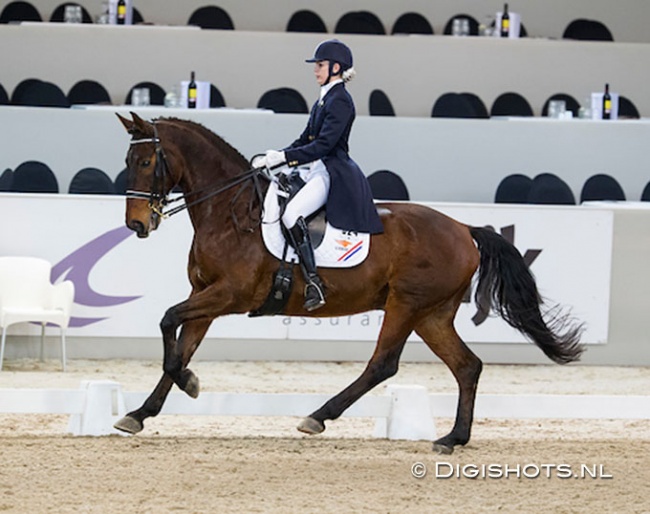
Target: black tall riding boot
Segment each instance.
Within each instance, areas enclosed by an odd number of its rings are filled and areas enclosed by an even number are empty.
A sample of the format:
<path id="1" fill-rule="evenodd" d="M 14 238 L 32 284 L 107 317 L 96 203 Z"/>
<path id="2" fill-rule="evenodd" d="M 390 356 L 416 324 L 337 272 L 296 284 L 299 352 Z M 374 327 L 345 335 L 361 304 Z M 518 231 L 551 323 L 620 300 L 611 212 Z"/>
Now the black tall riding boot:
<path id="1" fill-rule="evenodd" d="M 307 226 L 303 217 L 299 217 L 295 225 L 289 231 L 290 233 L 300 258 L 301 268 L 305 277 L 306 284 L 304 293 L 305 299 L 304 308 L 308 311 L 312 311 L 324 305 L 325 301 L 324 287 L 320 278 L 317 274 L 313 247 L 310 238 Z"/>

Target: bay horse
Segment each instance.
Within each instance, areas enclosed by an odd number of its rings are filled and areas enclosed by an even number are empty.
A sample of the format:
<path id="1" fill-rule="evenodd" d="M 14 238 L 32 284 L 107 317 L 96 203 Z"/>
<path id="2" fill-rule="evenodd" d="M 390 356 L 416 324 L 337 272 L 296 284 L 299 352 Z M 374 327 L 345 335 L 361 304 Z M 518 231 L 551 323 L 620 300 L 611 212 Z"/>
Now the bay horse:
<path id="1" fill-rule="evenodd" d="M 478 381 L 483 362 L 465 345 L 454 328 L 455 316 L 478 268 L 476 302 L 484 308 L 493 308 L 508 323 L 533 341 L 552 361 L 562 364 L 578 360 L 584 348 L 579 341 L 583 325 L 565 315 L 549 317 L 533 276 L 518 250 L 507 240 L 489 228 L 467 226 L 429 207 L 408 203 L 378 203 L 378 209 L 385 229 L 383 234 L 372 235 L 369 254 L 365 261 L 351 269 L 319 269 L 327 294 L 327 304 L 315 312 L 304 311 L 302 293 L 305 280 L 296 272 L 296 283 L 282 314 L 289 316 L 334 317 L 381 309 L 385 314 L 375 349 L 361 376 L 301 422 L 297 429 L 310 435 L 325 431 L 325 421 L 337 419 L 356 400 L 398 371 L 398 363 L 407 338 L 414 330 L 439 359 L 448 366 L 457 381 L 459 392 L 456 418 L 452 431 L 434 442 L 434 450 L 450 454 L 456 445 L 465 445 L 470 437 Z M 142 406 L 116 422 L 115 428 L 132 434 L 143 430 L 145 418 L 158 415 L 173 384 L 195 399 L 199 393 L 199 380 L 187 366 L 214 319 L 222 315 L 248 313 L 262 306 L 271 289 L 273 275 L 281 263 L 264 248 L 260 226 L 263 193 L 268 187 L 260 169 L 251 168 L 246 158 L 221 138 L 200 124 L 175 118 L 161 118 L 148 122 L 131 112 L 132 120 L 117 115 L 132 138 L 126 158 L 128 185 L 126 204 L 126 225 L 144 239 L 161 223 L 171 189 L 180 187 L 194 232 L 187 268 L 191 289 L 190 297 L 167 310 L 160 323 L 164 347 L 163 376 Z"/>

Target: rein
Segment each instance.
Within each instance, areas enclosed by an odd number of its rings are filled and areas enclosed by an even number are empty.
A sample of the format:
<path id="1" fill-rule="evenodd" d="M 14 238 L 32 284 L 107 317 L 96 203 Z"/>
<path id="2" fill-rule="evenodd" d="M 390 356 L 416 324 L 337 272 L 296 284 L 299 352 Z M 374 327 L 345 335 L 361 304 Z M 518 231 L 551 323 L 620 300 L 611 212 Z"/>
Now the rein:
<path id="1" fill-rule="evenodd" d="M 227 180 L 225 183 L 186 193 L 170 199 L 163 189 L 166 176 L 170 175 L 166 157 L 161 142 L 155 122 L 153 122 L 154 137 L 132 140 L 129 145 L 145 144 L 149 143 L 155 145 L 156 165 L 155 165 L 151 191 L 149 192 L 130 190 L 125 191 L 127 198 L 148 200 L 150 209 L 161 218 L 165 219 L 218 195 L 238 185 L 243 185 L 231 200 L 231 214 L 234 224 L 239 230 L 252 232 L 254 227 L 242 228 L 233 209 L 235 203 L 246 188 L 246 182 L 251 179 L 255 194 L 250 200 L 248 208 L 249 216 L 256 227 L 261 223 L 262 215 L 257 219 L 253 219 L 252 215 L 254 199 L 258 200 L 260 206 L 263 206 L 263 195 L 259 177 L 262 177 L 268 181 L 272 180 L 262 168 L 252 168 Z M 166 206 L 184 200 L 184 204 L 165 210 Z M 188 202 L 188 199 L 202 193 L 206 194 Z"/>

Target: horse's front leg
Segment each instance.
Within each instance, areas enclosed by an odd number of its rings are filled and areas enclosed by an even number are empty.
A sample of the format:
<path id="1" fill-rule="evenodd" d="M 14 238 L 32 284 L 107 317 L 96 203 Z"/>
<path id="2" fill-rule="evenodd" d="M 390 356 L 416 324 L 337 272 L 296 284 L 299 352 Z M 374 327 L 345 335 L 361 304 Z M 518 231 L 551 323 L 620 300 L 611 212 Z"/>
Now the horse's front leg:
<path id="1" fill-rule="evenodd" d="M 232 296 L 224 292 L 224 288 L 219 287 L 216 283 L 199 292 L 193 293 L 187 300 L 168 309 L 161 321 L 160 326 L 163 338 L 164 352 L 163 370 L 179 388 L 193 398 L 199 397 L 199 382 L 196 376 L 187 366 L 189 359 L 183 359 L 188 352 L 187 346 L 195 344 L 195 342 L 182 337 L 177 340 L 176 335 L 179 327 L 183 326 L 191 321 L 204 321 L 209 325 L 213 319 L 227 311 Z M 189 350 L 190 355 L 194 353 L 195 348 Z"/>
<path id="2" fill-rule="evenodd" d="M 145 401 L 141 407 L 136 410 L 131 412 L 114 424 L 114 427 L 122 431 L 133 434 L 140 432 L 144 427 L 144 419 L 158 415 L 161 410 L 174 382 L 170 376 L 165 373 L 161 378 L 153 391 Z M 203 339 L 210 325 L 211 320 L 198 320 L 184 324 L 181 330 L 180 340 L 184 342 L 183 346 L 185 350 L 182 356 L 182 360 L 186 366 Z"/>
<path id="3" fill-rule="evenodd" d="M 189 358 L 186 362 L 182 357 L 184 344 L 183 331 L 185 325 L 179 320 L 178 309 L 183 303 L 168 309 L 161 321 L 160 326 L 163 338 L 164 353 L 163 362 L 163 370 L 165 374 L 161 380 L 161 384 L 164 380 L 164 376 L 168 377 L 192 398 L 198 397 L 199 391 L 199 384 L 198 377 L 190 370 L 186 367 L 189 362 Z M 181 328 L 181 336 L 177 341 L 176 336 L 179 325 Z M 209 319 L 208 326 L 211 322 Z"/>

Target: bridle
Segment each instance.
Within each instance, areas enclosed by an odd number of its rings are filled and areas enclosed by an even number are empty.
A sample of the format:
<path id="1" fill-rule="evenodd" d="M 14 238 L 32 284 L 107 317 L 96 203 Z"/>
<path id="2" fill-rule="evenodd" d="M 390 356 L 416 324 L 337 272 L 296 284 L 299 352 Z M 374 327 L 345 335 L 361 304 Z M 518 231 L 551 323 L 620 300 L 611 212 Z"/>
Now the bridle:
<path id="1" fill-rule="evenodd" d="M 263 194 L 260 179 L 272 180 L 265 168 L 252 168 L 227 180 L 224 184 L 211 186 L 202 189 L 181 194 L 170 199 L 168 195 L 164 190 L 166 178 L 171 176 L 166 156 L 159 137 L 156 122 L 153 122 L 154 136 L 149 138 L 136 139 L 130 140 L 130 146 L 141 144 L 153 144 L 156 160 L 151 188 L 149 192 L 128 189 L 125 194 L 127 198 L 147 200 L 149 209 L 156 215 L 163 219 L 168 218 L 192 206 L 196 205 L 222 193 L 238 185 L 242 185 L 231 201 L 231 216 L 235 225 L 239 230 L 251 232 L 262 222 L 262 212 L 257 218 L 253 217 L 254 200 L 257 199 L 261 212 L 263 204 Z M 242 228 L 233 208 L 235 203 L 246 188 L 248 180 L 252 183 L 255 193 L 251 198 L 248 207 L 248 215 L 253 225 Z M 181 205 L 165 210 L 166 206 L 183 201 Z"/>

